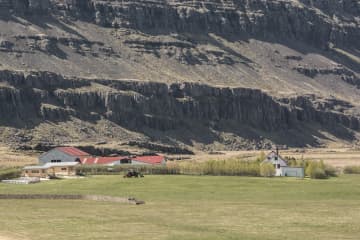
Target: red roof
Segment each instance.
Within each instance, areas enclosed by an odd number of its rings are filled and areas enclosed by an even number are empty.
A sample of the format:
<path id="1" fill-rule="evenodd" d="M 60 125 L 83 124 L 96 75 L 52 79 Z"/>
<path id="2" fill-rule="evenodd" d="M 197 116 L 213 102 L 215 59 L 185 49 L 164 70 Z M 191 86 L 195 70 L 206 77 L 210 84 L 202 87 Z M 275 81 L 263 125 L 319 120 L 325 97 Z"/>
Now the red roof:
<path id="1" fill-rule="evenodd" d="M 132 160 L 141 162 L 149 164 L 160 164 L 165 160 L 164 156 L 158 155 L 154 155 L 156 156 L 137 156 L 132 158 Z"/>
<path id="2" fill-rule="evenodd" d="M 81 163 L 84 164 L 109 164 L 120 160 L 128 158 L 126 157 L 120 156 L 118 157 L 85 157 L 81 158 Z"/>
<path id="3" fill-rule="evenodd" d="M 91 155 L 77 148 L 73 147 L 57 147 L 59 148 L 55 148 L 58 150 L 69 155 L 74 156 L 79 156 L 77 157 L 84 156 L 89 156 Z"/>
<path id="4" fill-rule="evenodd" d="M 165 160 L 164 156 L 160 156 L 157 155 L 153 156 L 146 156 L 128 157 L 124 156 L 112 157 L 90 157 L 92 156 L 86 157 L 86 156 L 81 158 L 81 164 L 91 165 L 92 164 L 104 164 L 102 165 L 110 164 L 116 161 L 119 161 L 125 159 L 131 159 L 131 160 L 149 164 L 160 164 Z"/>

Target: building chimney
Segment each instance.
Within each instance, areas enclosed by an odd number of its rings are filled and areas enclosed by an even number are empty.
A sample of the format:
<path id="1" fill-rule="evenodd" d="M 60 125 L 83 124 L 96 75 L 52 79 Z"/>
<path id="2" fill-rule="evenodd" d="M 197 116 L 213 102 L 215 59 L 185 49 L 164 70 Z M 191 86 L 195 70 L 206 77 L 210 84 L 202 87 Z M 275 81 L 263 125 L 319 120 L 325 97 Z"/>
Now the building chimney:
<path id="1" fill-rule="evenodd" d="M 279 149 L 277 145 L 276 148 L 276 155 L 279 156 Z"/>

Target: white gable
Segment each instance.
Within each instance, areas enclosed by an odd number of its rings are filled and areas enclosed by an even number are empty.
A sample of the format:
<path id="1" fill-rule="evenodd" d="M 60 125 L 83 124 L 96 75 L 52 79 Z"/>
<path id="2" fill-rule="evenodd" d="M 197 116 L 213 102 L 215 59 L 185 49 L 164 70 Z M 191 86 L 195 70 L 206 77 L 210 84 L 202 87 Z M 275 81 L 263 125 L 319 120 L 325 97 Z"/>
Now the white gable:
<path id="1" fill-rule="evenodd" d="M 270 163 L 274 165 L 278 165 L 279 163 L 279 167 L 286 167 L 287 165 L 286 161 L 281 158 L 282 157 L 275 152 L 273 151 L 269 153 L 266 158 L 263 162 L 264 163 Z"/>

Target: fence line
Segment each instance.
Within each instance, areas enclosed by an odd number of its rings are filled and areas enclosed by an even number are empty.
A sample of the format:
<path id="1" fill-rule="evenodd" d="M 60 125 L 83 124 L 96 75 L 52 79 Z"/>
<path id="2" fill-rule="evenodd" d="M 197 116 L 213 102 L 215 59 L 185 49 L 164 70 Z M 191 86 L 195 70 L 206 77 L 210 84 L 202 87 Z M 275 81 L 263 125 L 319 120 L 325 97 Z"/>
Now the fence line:
<path id="1" fill-rule="evenodd" d="M 118 197 L 111 196 L 97 195 L 78 195 L 60 194 L 62 195 L 54 194 L 0 194 L 0 199 L 17 199 L 21 200 L 32 199 L 38 199 L 59 200 L 82 200 L 101 201 L 108 202 L 125 203 L 138 205 L 140 204 L 144 204 L 145 202 L 134 198 Z"/>

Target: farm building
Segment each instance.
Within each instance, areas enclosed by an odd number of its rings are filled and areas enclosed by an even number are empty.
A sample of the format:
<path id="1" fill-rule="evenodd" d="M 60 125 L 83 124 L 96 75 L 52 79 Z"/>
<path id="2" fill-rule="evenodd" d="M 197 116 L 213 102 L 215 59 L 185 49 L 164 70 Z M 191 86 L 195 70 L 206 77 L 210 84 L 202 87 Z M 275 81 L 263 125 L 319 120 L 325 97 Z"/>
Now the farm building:
<path id="1" fill-rule="evenodd" d="M 153 155 L 149 156 L 138 156 L 131 158 L 131 164 L 142 165 L 164 165 L 166 164 L 166 160 L 164 156 L 158 155 Z"/>
<path id="2" fill-rule="evenodd" d="M 80 164 L 81 158 L 87 157 L 90 157 L 91 155 L 77 148 L 73 147 L 57 147 L 43 154 L 39 157 L 39 162 L 43 164 L 48 163 L 70 162 L 79 162 Z"/>
<path id="3" fill-rule="evenodd" d="M 302 167 L 292 167 L 288 166 L 286 161 L 280 156 L 278 150 L 269 153 L 263 163 L 270 163 L 274 165 L 276 171 L 275 176 L 282 176 L 293 177 L 304 178 L 305 174 L 304 173 L 304 168 Z"/>
<path id="4" fill-rule="evenodd" d="M 78 162 L 57 162 L 55 163 L 46 163 L 43 165 L 31 166 L 27 166 L 23 168 L 22 175 L 24 177 L 35 177 L 46 178 L 49 176 L 74 176 L 76 175 L 76 171 L 75 166 L 79 164 Z"/>
<path id="5" fill-rule="evenodd" d="M 127 156 L 107 157 L 103 157 L 93 156 L 77 148 L 73 147 L 57 147 L 43 154 L 39 158 L 39 162 L 42 164 L 51 163 L 55 163 L 76 162 L 81 164 L 90 165 L 95 164 L 112 166 L 124 164 L 145 165 L 161 165 L 166 163 L 165 157 L 161 155 L 155 155 L 133 156 Z"/>
<path id="6" fill-rule="evenodd" d="M 158 155 L 152 155 L 148 156 L 144 156 L 126 157 L 127 156 L 119 157 L 89 157 L 81 158 L 81 164 L 91 165 L 92 164 L 99 164 L 103 165 L 114 166 L 123 164 L 142 165 L 163 165 L 166 163 L 165 158 L 164 156 Z"/>
<path id="7" fill-rule="evenodd" d="M 127 157 L 120 156 L 118 157 L 89 157 L 81 158 L 81 164 L 88 165 L 98 164 L 99 165 L 108 165 L 110 166 L 124 164 L 128 164 L 130 163 L 130 159 Z"/>

